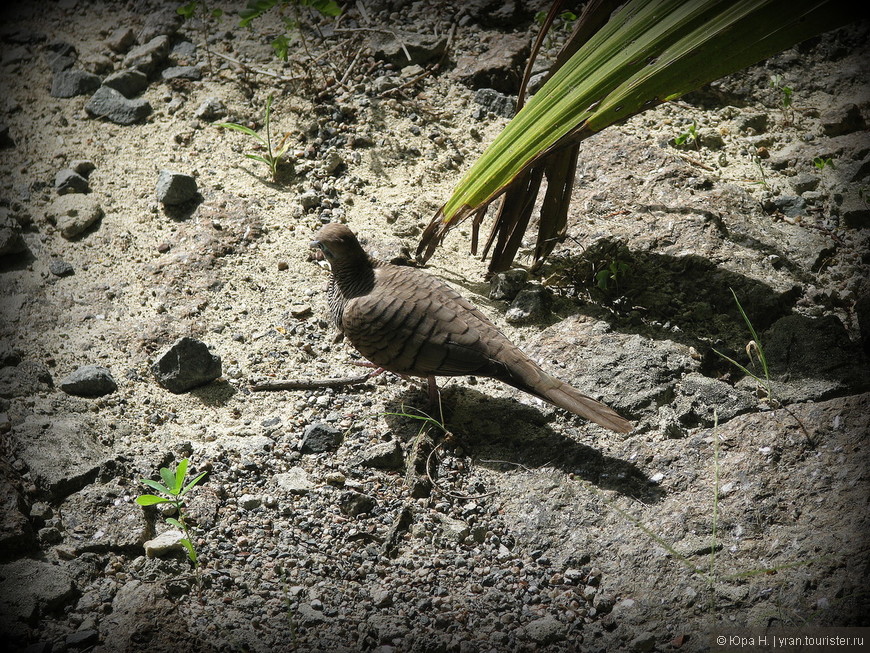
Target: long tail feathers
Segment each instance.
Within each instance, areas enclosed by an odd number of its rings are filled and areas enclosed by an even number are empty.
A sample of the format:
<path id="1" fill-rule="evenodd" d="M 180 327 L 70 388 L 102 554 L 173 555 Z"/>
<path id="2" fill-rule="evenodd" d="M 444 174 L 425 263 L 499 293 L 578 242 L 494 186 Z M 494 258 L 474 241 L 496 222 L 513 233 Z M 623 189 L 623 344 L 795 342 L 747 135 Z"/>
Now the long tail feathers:
<path id="1" fill-rule="evenodd" d="M 632 423 L 621 416 L 615 411 L 604 404 L 583 394 L 571 386 L 557 379 L 553 379 L 557 383 L 552 387 L 548 388 L 542 392 L 534 392 L 544 399 L 564 409 L 583 417 L 604 427 L 620 433 L 629 433 L 633 427 Z"/>

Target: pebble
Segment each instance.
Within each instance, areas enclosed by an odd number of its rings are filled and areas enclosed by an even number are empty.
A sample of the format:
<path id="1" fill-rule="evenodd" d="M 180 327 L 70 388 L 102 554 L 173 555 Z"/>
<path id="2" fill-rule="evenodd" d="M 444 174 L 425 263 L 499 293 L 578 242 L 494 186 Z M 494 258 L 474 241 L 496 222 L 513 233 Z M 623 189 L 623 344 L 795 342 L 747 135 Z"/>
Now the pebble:
<path id="1" fill-rule="evenodd" d="M 161 78 L 165 80 L 182 79 L 196 81 L 202 79 L 202 72 L 197 66 L 175 66 L 164 69 L 161 73 Z"/>
<path id="2" fill-rule="evenodd" d="M 223 118 L 228 114 L 227 109 L 222 100 L 216 97 L 209 97 L 204 100 L 197 108 L 194 112 L 194 117 L 200 120 L 211 122 Z"/>
<path id="3" fill-rule="evenodd" d="M 107 368 L 95 365 L 88 365 L 79 368 L 61 380 L 58 386 L 67 394 L 84 397 L 97 397 L 112 393 L 117 389 L 117 384 Z"/>
<path id="4" fill-rule="evenodd" d="M 381 469 L 401 469 L 404 465 L 404 457 L 401 445 L 398 440 L 392 440 L 390 441 L 377 444 L 369 447 L 359 454 L 356 460 L 356 463 L 363 466 Z"/>
<path id="5" fill-rule="evenodd" d="M 196 179 L 190 175 L 165 169 L 162 169 L 159 174 L 156 186 L 156 190 L 157 200 L 166 205 L 178 205 L 183 204 L 193 199 L 197 196 L 198 190 Z"/>
<path id="6" fill-rule="evenodd" d="M 305 427 L 300 444 L 300 451 L 304 454 L 312 454 L 323 453 L 336 450 L 342 442 L 342 432 L 336 428 L 322 422 L 315 422 Z"/>
<path id="7" fill-rule="evenodd" d="M 184 538 L 184 534 L 179 530 L 173 529 L 164 532 L 152 539 L 145 542 L 144 545 L 145 555 L 149 558 L 160 557 L 172 552 L 184 549 L 180 541 Z"/>

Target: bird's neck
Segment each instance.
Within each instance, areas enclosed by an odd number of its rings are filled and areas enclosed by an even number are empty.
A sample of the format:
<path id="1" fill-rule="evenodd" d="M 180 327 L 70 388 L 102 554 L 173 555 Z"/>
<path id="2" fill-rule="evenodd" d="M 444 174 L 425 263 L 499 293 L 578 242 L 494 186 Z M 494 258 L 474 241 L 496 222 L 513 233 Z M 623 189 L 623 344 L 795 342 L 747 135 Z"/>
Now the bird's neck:
<path id="1" fill-rule="evenodd" d="M 366 256 L 364 259 L 353 259 L 332 263 L 332 275 L 335 283 L 345 300 L 368 294 L 374 286 L 375 277 L 374 270 L 376 264 Z"/>

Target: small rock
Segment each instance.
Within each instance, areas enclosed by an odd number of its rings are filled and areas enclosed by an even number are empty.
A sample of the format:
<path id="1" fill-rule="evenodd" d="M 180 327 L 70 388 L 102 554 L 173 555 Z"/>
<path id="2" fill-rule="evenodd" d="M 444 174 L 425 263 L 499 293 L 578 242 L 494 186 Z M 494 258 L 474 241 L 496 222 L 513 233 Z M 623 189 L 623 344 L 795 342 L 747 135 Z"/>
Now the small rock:
<path id="1" fill-rule="evenodd" d="M 492 41 L 486 51 L 477 55 L 465 55 L 457 57 L 456 64 L 452 75 L 462 83 L 474 89 L 490 88 L 507 95 L 514 95 L 518 92 L 524 68 L 530 52 L 530 45 L 528 37 L 522 34 L 505 34 Z"/>
<path id="2" fill-rule="evenodd" d="M 206 344 L 196 339 L 185 336 L 176 341 L 152 366 L 152 370 L 160 384 L 169 391 L 178 394 L 210 382 L 221 376 L 222 372 L 221 358 L 211 353 Z"/>
<path id="3" fill-rule="evenodd" d="M 70 162 L 69 168 L 86 179 L 96 168 L 95 164 L 90 159 L 77 159 Z"/>
<path id="4" fill-rule="evenodd" d="M 372 591 L 371 594 L 372 601 L 375 607 L 382 608 L 393 606 L 393 597 L 390 591 L 382 588 L 377 588 Z"/>
<path id="5" fill-rule="evenodd" d="M 9 129 L 8 125 L 4 124 L 0 124 L 0 149 L 7 149 L 15 147 L 15 142 L 9 133 Z"/>
<path id="6" fill-rule="evenodd" d="M 92 196 L 78 193 L 74 193 L 57 197 L 46 210 L 46 218 L 56 226 L 64 238 L 71 240 L 82 234 L 103 216 L 103 211 L 100 205 Z"/>
<path id="7" fill-rule="evenodd" d="M 164 169 L 160 171 L 156 187 L 157 200 L 166 205 L 176 205 L 183 204 L 195 198 L 198 192 L 197 183 L 193 176 Z"/>
<path id="8" fill-rule="evenodd" d="M 781 195 L 773 199 L 772 202 L 765 204 L 765 210 L 770 207 L 774 210 L 778 210 L 787 216 L 793 218 L 805 215 L 806 211 L 806 202 L 802 197 L 789 195 Z"/>
<path id="9" fill-rule="evenodd" d="M 70 648 L 81 648 L 90 647 L 98 643 L 99 639 L 99 634 L 97 630 L 91 629 L 83 629 L 70 634 L 66 638 L 66 646 Z"/>
<path id="10" fill-rule="evenodd" d="M 164 69 L 161 73 L 161 78 L 165 80 L 178 79 L 184 79 L 196 81 L 202 79 L 202 72 L 197 66 L 176 66 Z"/>
<path id="11" fill-rule="evenodd" d="M 341 495 L 339 499 L 339 506 L 344 513 L 350 516 L 355 517 L 365 513 L 370 513 L 377 503 L 375 499 L 369 495 L 357 492 L 352 490 L 348 490 Z"/>
<path id="12" fill-rule="evenodd" d="M 100 87 L 101 82 L 98 76 L 83 70 L 74 69 L 76 70 L 66 70 L 58 72 L 53 75 L 50 96 L 58 98 L 68 98 L 92 93 Z"/>
<path id="13" fill-rule="evenodd" d="M 148 79 L 146 75 L 140 71 L 135 69 L 129 69 L 116 72 L 106 77 L 103 81 L 103 86 L 116 90 L 126 98 L 130 99 L 135 97 L 142 93 L 148 86 Z"/>
<path id="14" fill-rule="evenodd" d="M 474 99 L 480 105 L 488 112 L 507 118 L 512 118 L 515 112 L 516 106 L 516 98 L 504 94 L 491 88 L 481 88 L 476 91 Z"/>
<path id="15" fill-rule="evenodd" d="M 639 653 L 647 653 L 655 648 L 655 636 L 649 632 L 643 632 L 630 641 L 629 645 L 630 649 Z"/>
<path id="16" fill-rule="evenodd" d="M 258 496 L 245 493 L 239 499 L 239 504 L 243 509 L 248 510 L 253 510 L 257 508 L 262 504 L 262 499 Z"/>
<path id="17" fill-rule="evenodd" d="M 46 57 L 49 68 L 53 74 L 55 74 L 70 69 L 76 62 L 78 58 L 78 54 L 74 46 L 65 42 L 57 42 L 48 46 L 50 53 Z M 19 58 L 13 53 L 4 52 L 4 63 L 9 62 L 16 62 L 28 58 L 26 50 L 23 57 Z"/>
<path id="18" fill-rule="evenodd" d="M 819 118 L 823 132 L 827 136 L 838 136 L 864 130 L 866 125 L 862 115 L 860 109 L 856 104 L 852 103 L 847 105 L 830 109 L 823 112 Z"/>
<path id="19" fill-rule="evenodd" d="M 117 384 L 107 368 L 95 365 L 88 365 L 79 368 L 60 381 L 59 388 L 68 394 L 83 397 L 97 397 L 112 393 L 117 389 Z"/>
<path id="20" fill-rule="evenodd" d="M 490 282 L 491 286 L 489 297 L 494 300 L 500 300 L 513 301 L 518 294 L 528 278 L 528 271 L 519 268 L 497 273 L 492 277 Z"/>
<path id="21" fill-rule="evenodd" d="M 148 75 L 154 72 L 157 68 L 167 57 L 169 50 L 170 41 L 169 37 L 164 34 L 156 36 L 147 42 L 130 50 L 125 57 L 122 65 L 126 68 L 135 68 Z"/>
<path id="22" fill-rule="evenodd" d="M 279 489 L 290 494 L 306 494 L 316 487 L 308 474 L 302 467 L 292 467 L 287 472 L 276 474 L 274 480 Z"/>
<path id="23" fill-rule="evenodd" d="M 398 67 L 403 67 L 414 64 L 423 65 L 439 57 L 445 52 L 447 44 L 447 37 L 392 30 L 390 33 L 375 32 L 371 37 L 370 47 L 376 59 L 387 61 Z"/>
<path id="24" fill-rule="evenodd" d="M 546 616 L 532 621 L 525 626 L 526 635 L 534 642 L 541 645 L 548 645 L 565 639 L 565 626 L 552 616 Z"/>
<path id="25" fill-rule="evenodd" d="M 309 627 L 324 623 L 326 618 L 322 611 L 314 609 L 311 605 L 303 603 L 296 608 L 295 615 L 301 624 Z"/>
<path id="26" fill-rule="evenodd" d="M 228 111 L 222 100 L 216 97 L 209 97 L 201 103 L 194 113 L 194 116 L 198 119 L 211 122 L 227 116 Z"/>
<path id="27" fill-rule="evenodd" d="M 118 27 L 106 40 L 106 44 L 111 51 L 121 54 L 128 51 L 135 42 L 136 38 L 132 29 L 123 27 Z"/>
<path id="28" fill-rule="evenodd" d="M 439 528 L 441 536 L 450 541 L 458 543 L 462 543 L 470 533 L 470 529 L 468 524 L 461 520 L 449 517 L 440 513 L 436 513 L 433 515 L 439 523 Z"/>
<path id="29" fill-rule="evenodd" d="M 800 195 L 809 191 L 813 191 L 818 187 L 820 180 L 818 176 L 807 173 L 803 173 L 795 176 L 790 180 L 794 192 Z"/>
<path id="30" fill-rule="evenodd" d="M 333 174 L 341 168 L 345 164 L 344 160 L 338 152 L 334 149 L 329 149 L 324 156 L 322 166 L 325 173 L 329 175 Z"/>
<path id="31" fill-rule="evenodd" d="M 342 432 L 333 427 L 321 422 L 315 422 L 305 427 L 301 441 L 300 450 L 303 454 L 310 454 L 323 453 L 336 450 L 342 442 Z"/>
<path id="32" fill-rule="evenodd" d="M 183 549 L 181 542 L 185 535 L 179 530 L 174 529 L 163 532 L 156 537 L 144 543 L 145 554 L 148 558 L 161 557 L 169 553 Z"/>
<path id="33" fill-rule="evenodd" d="M 299 201 L 303 209 L 310 209 L 319 206 L 321 202 L 321 197 L 316 191 L 308 190 L 302 193 L 299 197 Z"/>
<path id="34" fill-rule="evenodd" d="M 24 240 L 22 230 L 20 223 L 16 220 L 5 210 L 0 213 L 0 256 L 12 254 L 17 254 L 26 250 L 27 246 Z"/>
<path id="35" fill-rule="evenodd" d="M 510 323 L 523 323 L 542 319 L 549 314 L 549 296 L 548 291 L 544 288 L 536 285 L 535 287 L 523 289 L 517 295 L 505 315 L 505 320 Z"/>
<path id="36" fill-rule="evenodd" d="M 364 466 L 387 470 L 392 469 L 401 469 L 404 465 L 404 457 L 401 445 L 398 440 L 392 440 L 388 442 L 379 443 L 368 448 L 359 455 L 356 461 L 357 464 Z"/>
<path id="37" fill-rule="evenodd" d="M 129 99 L 116 90 L 106 86 L 101 86 L 92 97 L 85 106 L 85 111 L 93 118 L 105 118 L 112 122 L 122 125 L 131 125 L 143 121 L 152 111 L 151 105 L 145 99 Z"/>
<path id="38" fill-rule="evenodd" d="M 767 129 L 769 120 L 767 113 L 751 113 L 753 114 L 743 115 L 736 119 L 736 124 L 738 131 L 743 132 L 751 130 L 756 134 L 764 133 Z"/>
<path id="39" fill-rule="evenodd" d="M 62 195 L 70 193 L 86 193 L 90 192 L 89 184 L 87 179 L 73 170 L 66 168 L 61 170 L 56 174 L 55 181 L 55 188 L 58 194 Z"/>
<path id="40" fill-rule="evenodd" d="M 148 13 L 144 25 L 136 36 L 136 40 L 140 43 L 147 43 L 158 37 L 164 37 L 168 39 L 177 33 L 183 22 L 183 19 L 177 12 L 170 8 L 167 8 L 161 11 L 153 11 Z"/>

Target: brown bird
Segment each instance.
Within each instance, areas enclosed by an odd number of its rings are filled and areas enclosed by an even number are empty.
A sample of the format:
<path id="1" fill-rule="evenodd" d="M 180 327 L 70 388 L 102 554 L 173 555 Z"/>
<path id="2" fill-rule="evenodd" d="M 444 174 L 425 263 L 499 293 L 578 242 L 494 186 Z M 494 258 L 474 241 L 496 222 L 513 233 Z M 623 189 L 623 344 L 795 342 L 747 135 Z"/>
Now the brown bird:
<path id="1" fill-rule="evenodd" d="M 431 395 L 435 393 L 435 376 L 475 375 L 494 378 L 617 432 L 629 432 L 633 425 L 613 410 L 545 372 L 516 346 L 477 308 L 449 286 L 435 277 L 417 269 L 389 264 L 369 257 L 347 225 L 332 223 L 324 226 L 316 234 L 312 246 L 320 249 L 331 267 L 332 275 L 327 289 L 329 309 L 334 323 L 360 354 L 376 366 L 397 374 L 424 377 L 428 380 Z"/>

